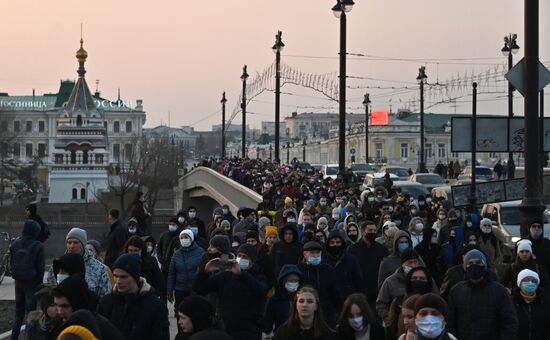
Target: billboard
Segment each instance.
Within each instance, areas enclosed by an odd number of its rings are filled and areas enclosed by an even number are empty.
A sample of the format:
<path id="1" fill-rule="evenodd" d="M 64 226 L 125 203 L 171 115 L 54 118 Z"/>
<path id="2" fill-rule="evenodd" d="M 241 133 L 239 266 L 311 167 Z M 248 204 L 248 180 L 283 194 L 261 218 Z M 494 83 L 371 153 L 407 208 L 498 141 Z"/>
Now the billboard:
<path id="1" fill-rule="evenodd" d="M 376 112 L 372 112 L 371 115 L 371 120 L 370 125 L 373 126 L 387 126 L 389 123 L 389 117 L 388 112 L 382 111 L 378 111 Z"/>
<path id="2" fill-rule="evenodd" d="M 476 146 L 478 152 L 524 152 L 524 117 L 515 117 L 509 120 L 507 117 L 497 116 L 490 117 L 486 116 L 478 116 L 476 120 Z M 451 121 L 452 126 L 451 147 L 451 152 L 471 152 L 471 134 L 472 130 L 471 125 L 472 117 L 453 117 Z M 550 118 L 544 118 L 544 151 L 550 152 Z M 508 120 L 510 123 L 510 133 L 508 136 Z"/>

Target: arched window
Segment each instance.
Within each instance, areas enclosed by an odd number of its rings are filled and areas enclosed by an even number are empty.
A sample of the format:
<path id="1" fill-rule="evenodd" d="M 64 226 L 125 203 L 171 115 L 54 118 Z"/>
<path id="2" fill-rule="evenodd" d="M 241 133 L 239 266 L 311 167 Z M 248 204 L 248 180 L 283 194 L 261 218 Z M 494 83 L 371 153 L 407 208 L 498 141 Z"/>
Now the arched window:
<path id="1" fill-rule="evenodd" d="M 86 198 L 86 190 L 83 188 L 81 188 L 80 193 L 80 198 L 81 200 L 85 200 Z"/>
<path id="2" fill-rule="evenodd" d="M 72 164 L 76 164 L 76 151 L 72 150 L 74 151 L 71 151 L 70 158 L 70 163 Z"/>
<path id="3" fill-rule="evenodd" d="M 72 198 L 73 200 L 77 200 L 78 199 L 77 194 L 77 190 L 78 189 L 74 188 L 72 190 Z"/>
<path id="4" fill-rule="evenodd" d="M 78 127 L 82 126 L 82 116 L 80 115 L 77 116 L 76 124 Z"/>
<path id="5" fill-rule="evenodd" d="M 113 125 L 113 131 L 116 133 L 120 132 L 120 123 L 119 121 L 115 121 Z"/>
<path id="6" fill-rule="evenodd" d="M 84 150 L 86 151 L 83 151 L 82 158 L 82 163 L 84 164 L 88 164 L 88 151 Z"/>

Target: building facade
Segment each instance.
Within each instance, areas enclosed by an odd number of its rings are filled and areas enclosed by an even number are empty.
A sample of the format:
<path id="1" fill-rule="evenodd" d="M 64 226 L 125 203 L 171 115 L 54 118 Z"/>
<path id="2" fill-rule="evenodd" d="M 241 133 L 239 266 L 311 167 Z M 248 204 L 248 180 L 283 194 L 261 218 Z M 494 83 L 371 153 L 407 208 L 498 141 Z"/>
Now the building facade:
<path id="1" fill-rule="evenodd" d="M 113 101 L 101 97 L 99 93 L 92 95 L 84 77 L 85 71 L 84 64 L 88 55 L 82 47 L 77 53 L 79 68 L 77 81 L 61 81 L 58 93 L 26 96 L 10 96 L 6 93 L 0 93 L 0 130 L 3 142 L 10 144 L 6 157 L 22 164 L 38 163 L 37 179 L 43 194 L 47 194 L 50 202 L 61 203 L 78 203 L 95 200 L 97 195 L 106 189 L 107 168 L 123 160 L 125 153 L 133 147 L 133 140 L 142 136 L 145 117 L 141 100 L 137 100 L 134 108 L 120 99 Z"/>
<path id="2" fill-rule="evenodd" d="M 285 128 L 281 134 L 282 136 L 293 139 L 325 139 L 329 138 L 329 134 L 330 130 L 339 128 L 339 114 L 335 113 L 312 113 L 314 112 L 301 113 L 293 112 L 291 116 L 284 118 Z M 357 123 L 364 122 L 365 118 L 365 114 L 358 114 L 348 113 L 346 116 L 346 124 L 348 128 Z"/>

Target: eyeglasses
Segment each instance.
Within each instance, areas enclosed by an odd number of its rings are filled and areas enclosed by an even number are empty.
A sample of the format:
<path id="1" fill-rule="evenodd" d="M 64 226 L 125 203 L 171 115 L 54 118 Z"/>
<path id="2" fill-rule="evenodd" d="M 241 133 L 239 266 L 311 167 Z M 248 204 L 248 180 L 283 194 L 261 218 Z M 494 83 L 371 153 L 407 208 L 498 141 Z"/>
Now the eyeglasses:
<path id="1" fill-rule="evenodd" d="M 533 224 L 532 223 L 531 228 L 539 229 L 542 229 L 542 225 L 538 224 Z"/>

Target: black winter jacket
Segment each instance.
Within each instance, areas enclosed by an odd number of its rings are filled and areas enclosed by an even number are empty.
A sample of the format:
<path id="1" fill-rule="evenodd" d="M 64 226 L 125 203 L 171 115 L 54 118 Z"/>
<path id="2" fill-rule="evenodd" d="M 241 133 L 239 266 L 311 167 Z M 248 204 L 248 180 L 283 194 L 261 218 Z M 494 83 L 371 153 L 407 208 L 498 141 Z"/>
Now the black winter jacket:
<path id="1" fill-rule="evenodd" d="M 226 331 L 233 339 L 239 339 L 243 340 L 252 339 L 256 340 L 261 337 L 263 309 L 265 304 L 265 297 L 268 290 L 267 280 L 257 267 L 255 266 L 247 270 L 242 270 L 240 275 L 236 275 L 229 271 L 222 271 L 214 273 L 207 273 L 199 270 L 195 281 L 195 285 L 203 287 L 207 291 L 217 293 L 220 316 L 225 325 Z"/>
<path id="2" fill-rule="evenodd" d="M 32 258 L 34 261 L 35 279 L 27 281 L 20 280 L 16 280 L 16 284 L 22 287 L 26 286 L 30 287 L 39 285 L 43 280 L 45 269 L 45 264 L 44 245 L 38 239 L 41 229 L 33 227 L 34 223 L 30 224 L 26 223 L 23 229 L 22 236 L 19 238 L 11 245 L 10 250 L 12 254 L 21 249 L 27 249 L 31 251 Z M 13 257 L 10 258 L 13 264 Z"/>
<path id="3" fill-rule="evenodd" d="M 294 223 L 287 223 L 285 226 L 279 229 L 279 242 L 277 242 L 273 245 L 269 255 L 272 268 L 274 275 L 278 275 L 280 270 L 284 264 L 292 264 L 296 265 L 302 257 L 302 245 L 299 240 L 297 225 Z M 294 234 L 293 242 L 287 244 L 284 240 L 284 234 L 285 230 L 292 230 Z"/>
<path id="4" fill-rule="evenodd" d="M 533 302 L 528 303 L 523 299 L 518 290 L 517 289 L 513 295 L 513 301 L 517 314 L 519 326 L 517 339 L 522 340 L 550 339 L 550 299 L 544 293 L 540 287 L 537 292 L 537 296 Z"/>
<path id="5" fill-rule="evenodd" d="M 295 294 L 289 294 L 284 285 L 284 280 L 289 274 L 294 274 L 303 279 L 303 275 L 295 265 L 292 269 L 288 266 L 279 273 L 277 286 L 275 288 L 275 293 L 267 300 L 263 321 L 264 323 L 263 328 L 263 332 L 267 334 L 277 330 L 279 327 L 287 321 L 291 304 Z"/>
<path id="6" fill-rule="evenodd" d="M 110 231 L 107 237 L 106 242 L 106 250 L 105 259 L 104 263 L 111 268 L 113 264 L 118 257 L 123 251 L 124 244 L 128 238 L 127 228 L 122 224 L 120 220 L 116 220 L 110 227 Z"/>
<path id="7" fill-rule="evenodd" d="M 382 259 L 388 255 L 388 251 L 386 247 L 376 242 L 372 242 L 369 247 L 364 240 L 362 240 L 352 245 L 348 249 L 348 253 L 355 256 L 359 263 L 359 265 L 362 271 L 362 275 L 364 279 L 364 287 L 362 291 L 367 297 L 369 302 L 374 305 L 378 294 L 378 275 L 380 266 Z"/>
<path id="8" fill-rule="evenodd" d="M 168 312 L 165 304 L 156 295 L 149 284 L 141 277 L 139 284 L 139 292 L 135 294 L 121 294 L 115 291 L 102 297 L 97 308 L 97 312 L 107 318 L 123 335 L 125 339 L 140 340 L 169 340 L 169 329 Z"/>
<path id="9" fill-rule="evenodd" d="M 481 282 L 474 285 L 471 281 L 463 281 L 455 285 L 451 290 L 449 298 L 448 328 L 451 333 L 461 340 L 508 340 L 517 339 L 518 323 L 516 312 L 511 299 L 507 292 L 506 288 L 499 283 L 485 278 Z"/>

